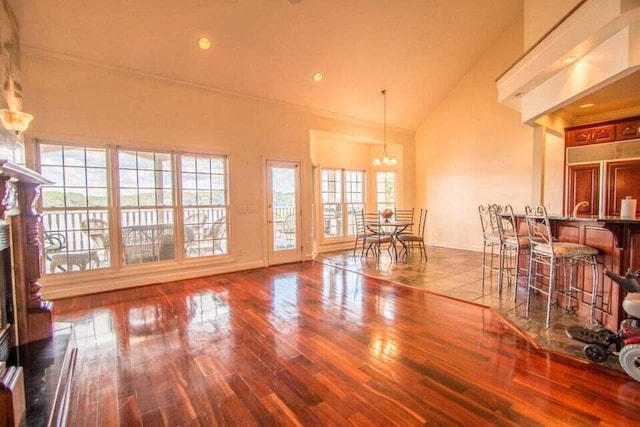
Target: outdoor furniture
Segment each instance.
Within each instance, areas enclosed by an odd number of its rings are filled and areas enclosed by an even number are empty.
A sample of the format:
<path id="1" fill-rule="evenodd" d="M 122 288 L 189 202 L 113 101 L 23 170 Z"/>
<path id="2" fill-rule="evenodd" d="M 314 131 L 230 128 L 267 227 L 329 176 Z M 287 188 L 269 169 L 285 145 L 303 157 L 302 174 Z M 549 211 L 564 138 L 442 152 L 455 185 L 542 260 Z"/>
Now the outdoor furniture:
<path id="1" fill-rule="evenodd" d="M 72 271 L 74 266 L 77 266 L 79 270 L 86 270 L 91 262 L 95 262 L 96 266 L 99 266 L 100 261 L 96 250 L 88 250 L 90 251 L 64 252 L 53 253 L 50 257 L 50 272 L 54 272 L 58 267 L 63 271 Z"/>
<path id="2" fill-rule="evenodd" d="M 296 216 L 294 212 L 292 212 L 287 214 L 281 221 L 280 227 L 276 231 L 279 238 L 283 239 L 286 243 L 286 247 L 291 246 L 296 236 Z"/>
<path id="3" fill-rule="evenodd" d="M 176 251 L 172 250 L 174 242 L 173 229 L 173 224 L 146 224 L 144 225 L 133 225 L 122 227 L 122 235 L 124 256 L 124 260 L 126 264 L 142 263 L 168 259 L 173 259 Z"/>
<path id="4" fill-rule="evenodd" d="M 109 249 L 110 245 L 109 232 L 109 227 L 107 221 L 97 218 L 89 218 L 82 221 L 81 225 L 81 229 L 90 239 L 94 243 L 93 248 L 94 249 L 103 251 L 105 259 L 109 260 Z"/>
<path id="5" fill-rule="evenodd" d="M 226 237 L 227 226 L 225 217 L 221 216 L 215 220 L 212 225 L 205 234 L 204 239 L 212 239 L 212 247 L 213 254 L 214 256 L 217 250 L 221 253 L 225 253 L 225 250 L 223 250 L 222 243 Z"/>

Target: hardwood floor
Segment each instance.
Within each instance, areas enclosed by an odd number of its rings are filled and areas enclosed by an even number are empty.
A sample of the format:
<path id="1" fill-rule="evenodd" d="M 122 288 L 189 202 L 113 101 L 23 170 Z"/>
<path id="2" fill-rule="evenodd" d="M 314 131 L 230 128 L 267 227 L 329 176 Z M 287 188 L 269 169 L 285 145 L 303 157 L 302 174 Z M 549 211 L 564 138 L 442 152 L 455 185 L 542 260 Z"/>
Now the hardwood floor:
<path id="1" fill-rule="evenodd" d="M 69 421 L 71 426 L 282 425 L 637 425 L 640 407 L 640 385 L 620 372 L 538 350 L 508 325 L 494 310 L 386 282 L 325 265 L 309 262 L 56 301 L 56 320 L 75 323 L 79 350 Z"/>

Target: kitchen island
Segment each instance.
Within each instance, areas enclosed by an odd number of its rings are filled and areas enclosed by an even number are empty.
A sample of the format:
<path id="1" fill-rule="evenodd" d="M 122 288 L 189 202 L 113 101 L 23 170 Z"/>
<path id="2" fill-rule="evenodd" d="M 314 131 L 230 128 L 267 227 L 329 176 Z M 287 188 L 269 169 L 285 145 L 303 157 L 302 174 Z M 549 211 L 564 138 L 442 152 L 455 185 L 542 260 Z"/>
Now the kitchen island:
<path id="1" fill-rule="evenodd" d="M 623 275 L 629 268 L 636 269 L 640 268 L 640 219 L 625 219 L 618 216 L 601 216 L 593 215 L 572 217 L 572 216 L 549 215 L 550 223 L 554 237 L 559 241 L 574 242 L 590 246 L 599 249 L 598 261 L 599 287 L 596 305 L 596 319 L 606 327 L 617 331 L 620 321 L 626 316 L 621 306 L 624 293 L 613 281 L 604 275 L 604 270 L 610 270 Z M 585 291 L 585 295 L 578 295 L 578 301 L 577 310 L 580 315 L 588 317 L 589 313 L 591 282 L 590 269 L 580 268 L 578 279 Z M 526 223 L 523 215 L 519 215 L 521 231 L 526 233 Z"/>

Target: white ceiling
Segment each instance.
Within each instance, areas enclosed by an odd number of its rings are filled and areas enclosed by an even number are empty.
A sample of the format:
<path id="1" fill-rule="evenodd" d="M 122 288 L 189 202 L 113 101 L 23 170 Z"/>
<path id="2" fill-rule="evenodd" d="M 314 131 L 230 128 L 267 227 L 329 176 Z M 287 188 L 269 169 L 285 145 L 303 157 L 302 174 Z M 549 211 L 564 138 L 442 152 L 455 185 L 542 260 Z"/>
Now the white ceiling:
<path id="1" fill-rule="evenodd" d="M 629 117 L 638 115 L 640 111 L 640 72 L 636 71 L 618 80 L 588 94 L 576 100 L 560 109 L 560 114 L 569 120 L 569 124 L 574 125 Z M 581 107 L 587 104 L 593 104 L 593 106 L 587 108 Z"/>
<path id="2" fill-rule="evenodd" d="M 10 0 L 20 20 L 23 51 L 44 51 L 231 92 L 286 102 L 341 116 L 382 123 L 383 101 L 379 90 L 387 88 L 387 121 L 389 125 L 414 130 L 510 22 L 517 18 L 523 6 L 521 0 L 173 0 Z M 197 40 L 202 34 L 212 38 L 213 46 L 208 52 L 197 48 Z M 318 70 L 325 76 L 322 82 L 314 83 L 311 77 Z"/>

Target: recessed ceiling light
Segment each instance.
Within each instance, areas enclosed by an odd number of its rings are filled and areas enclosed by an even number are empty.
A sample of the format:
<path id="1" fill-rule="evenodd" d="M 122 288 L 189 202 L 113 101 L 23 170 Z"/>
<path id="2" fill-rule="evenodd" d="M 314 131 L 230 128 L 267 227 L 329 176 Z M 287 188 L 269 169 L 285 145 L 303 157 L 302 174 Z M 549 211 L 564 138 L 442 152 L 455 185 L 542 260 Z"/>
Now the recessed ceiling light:
<path id="1" fill-rule="evenodd" d="M 592 103 L 584 103 L 586 104 L 582 104 L 578 107 L 581 108 L 589 108 L 594 106 L 596 104 Z"/>
<path id="2" fill-rule="evenodd" d="M 312 77 L 313 81 L 318 82 L 320 82 L 323 78 L 323 77 L 322 73 L 318 72 L 315 72 Z"/>
<path id="3" fill-rule="evenodd" d="M 211 47 L 211 43 L 212 44 L 210 39 L 206 37 L 202 37 L 198 39 L 198 46 L 203 50 L 207 50 Z"/>
<path id="4" fill-rule="evenodd" d="M 577 59 L 577 57 L 573 56 L 569 56 L 565 58 L 562 61 L 563 64 L 570 64 L 576 61 Z"/>

